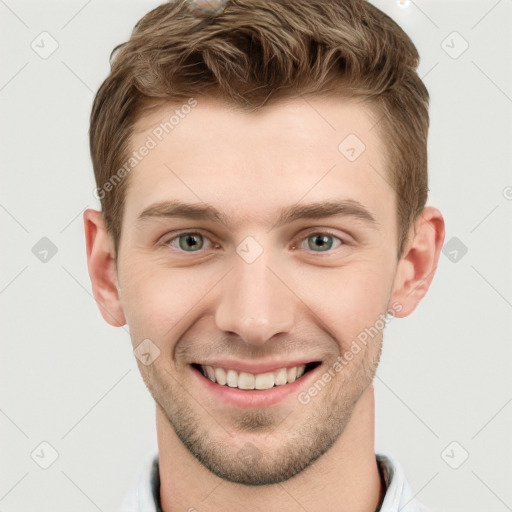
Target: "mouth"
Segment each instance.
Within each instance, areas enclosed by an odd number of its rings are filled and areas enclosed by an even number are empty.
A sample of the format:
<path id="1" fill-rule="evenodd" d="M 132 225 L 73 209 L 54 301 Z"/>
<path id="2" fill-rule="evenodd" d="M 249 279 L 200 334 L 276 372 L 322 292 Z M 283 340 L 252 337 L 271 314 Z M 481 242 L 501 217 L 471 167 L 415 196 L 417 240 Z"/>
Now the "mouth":
<path id="1" fill-rule="evenodd" d="M 319 366 L 322 361 L 314 361 L 303 364 L 294 366 L 286 366 L 269 371 L 254 373 L 246 371 L 240 371 L 227 367 L 204 365 L 193 363 L 191 366 L 204 377 L 213 383 L 221 386 L 248 391 L 263 391 L 278 387 L 285 387 L 297 381 Z"/>

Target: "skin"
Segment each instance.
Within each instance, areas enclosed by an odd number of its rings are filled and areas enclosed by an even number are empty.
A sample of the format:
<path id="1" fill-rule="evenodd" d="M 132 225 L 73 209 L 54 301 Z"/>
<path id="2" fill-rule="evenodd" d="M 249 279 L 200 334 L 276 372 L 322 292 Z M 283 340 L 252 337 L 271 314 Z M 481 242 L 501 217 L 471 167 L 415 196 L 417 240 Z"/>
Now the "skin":
<path id="1" fill-rule="evenodd" d="M 243 113 L 215 98 L 198 98 L 198 104 L 130 173 L 118 255 L 105 228 L 101 213 L 89 208 L 84 214 L 89 269 L 95 298 L 106 321 L 118 327 L 128 322 L 134 349 L 147 338 L 161 351 L 150 365 L 137 360 L 143 378 L 155 401 L 161 483 L 160 497 L 164 511 L 287 510 L 372 512 L 377 509 L 385 493 L 376 464 L 374 442 L 374 392 L 372 384 L 382 348 L 383 328 L 378 331 L 306 405 L 297 398 L 312 386 L 300 385 L 275 405 L 244 408 L 225 403 L 207 388 L 190 363 L 229 359 L 248 363 L 275 362 L 278 367 L 299 359 L 322 362 L 315 371 L 318 379 L 330 369 L 362 331 L 375 325 L 380 315 L 391 309 L 398 318 L 411 314 L 427 291 L 435 273 L 444 238 L 444 220 L 437 208 L 427 206 L 412 227 L 405 251 L 397 262 L 397 197 L 386 180 L 385 148 L 374 127 L 376 117 L 363 106 L 337 98 L 317 97 L 283 100 L 255 113 Z M 374 225 L 350 215 L 298 220 L 276 227 L 279 212 L 286 206 L 331 200 L 358 200 L 376 220 Z M 227 216 L 228 226 L 209 220 L 138 216 L 151 205 L 171 199 L 213 205 Z M 131 142 L 134 149 L 141 147 L 154 128 L 178 106 L 166 106 L 139 120 Z M 341 141 L 351 132 L 364 142 L 366 150 L 352 163 L 337 149 Z M 235 250 L 246 237 L 253 237 L 264 251 L 249 264 Z M 176 236 L 197 229 L 205 238 L 190 239 Z"/>

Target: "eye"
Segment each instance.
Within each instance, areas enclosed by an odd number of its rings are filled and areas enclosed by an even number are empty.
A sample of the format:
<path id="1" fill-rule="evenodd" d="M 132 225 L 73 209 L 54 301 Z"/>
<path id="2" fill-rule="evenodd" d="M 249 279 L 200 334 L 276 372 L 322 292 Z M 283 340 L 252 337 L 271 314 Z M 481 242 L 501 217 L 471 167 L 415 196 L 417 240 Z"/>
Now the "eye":
<path id="1" fill-rule="evenodd" d="M 190 252 L 197 252 L 201 250 L 210 247 L 204 247 L 206 241 L 212 245 L 208 238 L 199 232 L 195 231 L 189 232 L 184 232 L 166 240 L 162 243 L 171 247 L 179 251 Z"/>
<path id="2" fill-rule="evenodd" d="M 301 249 L 310 250 L 314 252 L 327 252 L 332 249 L 335 244 L 334 240 L 337 240 L 339 243 L 335 246 L 338 247 L 346 244 L 343 240 L 327 232 L 315 232 L 302 239 L 302 242 L 299 247 Z M 305 241 L 307 243 L 307 247 L 303 247 Z M 292 248 L 295 249 L 295 244 Z"/>
<path id="3" fill-rule="evenodd" d="M 198 231 L 189 231 L 180 233 L 163 241 L 163 244 L 181 252 L 198 252 L 202 250 L 208 249 L 214 246 L 209 238 Z M 345 241 L 338 237 L 328 232 L 314 232 L 301 239 L 299 249 L 323 253 L 331 251 L 331 249 L 346 245 Z M 292 248 L 294 250 L 297 248 L 295 243 Z M 303 247 L 306 242 L 307 246 Z"/>

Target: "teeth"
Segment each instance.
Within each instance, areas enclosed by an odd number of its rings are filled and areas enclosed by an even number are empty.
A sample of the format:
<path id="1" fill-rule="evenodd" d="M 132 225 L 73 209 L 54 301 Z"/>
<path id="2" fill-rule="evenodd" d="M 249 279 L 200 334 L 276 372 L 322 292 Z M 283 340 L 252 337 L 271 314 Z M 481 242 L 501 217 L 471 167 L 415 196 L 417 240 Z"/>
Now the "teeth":
<path id="1" fill-rule="evenodd" d="M 226 385 L 230 387 L 248 390 L 256 389 L 261 390 L 269 389 L 275 386 L 280 386 L 293 382 L 304 374 L 305 370 L 305 364 L 300 366 L 288 368 L 283 368 L 274 371 L 254 375 L 246 372 L 236 372 L 235 370 L 209 366 L 200 366 L 203 372 L 212 382 L 216 382 L 221 385 Z"/>
<path id="2" fill-rule="evenodd" d="M 238 375 L 236 371 L 232 370 L 228 370 L 226 375 L 227 385 L 231 387 L 237 387 L 238 385 Z"/>
<path id="3" fill-rule="evenodd" d="M 206 370 L 206 374 L 208 378 L 214 382 L 216 382 L 215 373 L 214 369 L 210 366 L 205 366 L 204 365 L 203 370 Z"/>
<path id="4" fill-rule="evenodd" d="M 273 372 L 269 372 L 265 373 L 259 374 L 255 376 L 255 389 L 269 389 L 273 387 L 274 385 L 274 376 Z"/>
<path id="5" fill-rule="evenodd" d="M 297 377 L 297 367 L 287 368 L 287 379 L 289 383 L 295 381 Z"/>
<path id="6" fill-rule="evenodd" d="M 274 373 L 274 384 L 277 386 L 283 385 L 287 383 L 287 372 L 286 368 L 281 368 L 281 369 Z"/>
<path id="7" fill-rule="evenodd" d="M 215 373 L 215 377 L 218 384 L 225 385 L 227 382 L 227 378 L 225 370 L 221 368 L 216 368 L 214 369 Z"/>
<path id="8" fill-rule="evenodd" d="M 244 372 L 241 372 L 238 377 L 238 387 L 241 389 L 254 389 L 255 387 L 255 376 L 252 374 Z"/>

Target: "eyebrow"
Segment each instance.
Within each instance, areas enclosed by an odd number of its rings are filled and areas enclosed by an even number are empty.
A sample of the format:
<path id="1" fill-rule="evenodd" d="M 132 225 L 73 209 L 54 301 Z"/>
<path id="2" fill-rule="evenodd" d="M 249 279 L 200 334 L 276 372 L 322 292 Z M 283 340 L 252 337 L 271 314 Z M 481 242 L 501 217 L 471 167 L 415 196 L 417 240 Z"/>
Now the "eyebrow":
<path id="1" fill-rule="evenodd" d="M 343 200 L 329 200 L 301 205 L 297 204 L 285 208 L 281 210 L 279 218 L 272 228 L 276 228 L 301 219 L 317 219 L 338 216 L 351 217 L 363 221 L 369 226 L 376 229 L 380 224 L 366 207 L 357 201 L 349 199 Z M 186 203 L 180 200 L 170 200 L 153 204 L 143 210 L 137 219 L 139 223 L 151 218 L 183 218 L 206 221 L 217 222 L 229 228 L 230 222 L 228 217 L 211 205 L 204 203 Z"/>

